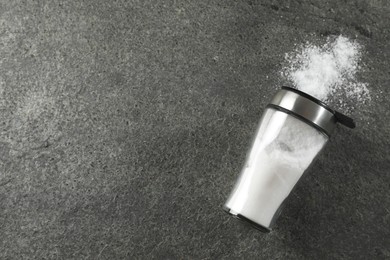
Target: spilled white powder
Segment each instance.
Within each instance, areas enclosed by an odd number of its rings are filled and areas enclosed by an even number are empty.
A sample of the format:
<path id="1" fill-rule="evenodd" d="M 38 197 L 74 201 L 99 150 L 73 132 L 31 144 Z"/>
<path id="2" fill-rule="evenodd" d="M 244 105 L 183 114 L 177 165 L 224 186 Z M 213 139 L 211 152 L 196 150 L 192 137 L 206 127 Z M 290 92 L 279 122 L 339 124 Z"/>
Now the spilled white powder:
<path id="1" fill-rule="evenodd" d="M 355 103 L 363 103 L 370 99 L 369 91 L 366 83 L 359 82 L 356 75 L 361 68 L 359 64 L 361 57 L 362 48 L 358 43 L 343 36 L 340 36 L 335 39 L 328 38 L 326 43 L 322 46 L 318 46 L 308 43 L 299 48 L 295 52 L 286 54 L 285 58 L 287 62 L 287 66 L 282 71 L 282 75 L 295 87 L 325 102 L 331 102 L 342 103 L 341 99 L 347 99 Z"/>

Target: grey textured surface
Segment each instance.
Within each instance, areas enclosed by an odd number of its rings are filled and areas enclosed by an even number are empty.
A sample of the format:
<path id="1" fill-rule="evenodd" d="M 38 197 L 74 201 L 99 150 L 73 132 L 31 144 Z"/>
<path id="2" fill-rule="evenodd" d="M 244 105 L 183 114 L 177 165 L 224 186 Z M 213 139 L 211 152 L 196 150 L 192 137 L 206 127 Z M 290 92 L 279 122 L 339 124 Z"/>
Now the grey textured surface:
<path id="1" fill-rule="evenodd" d="M 0 259 L 7 259 L 350 259 L 390 259 L 390 174 L 390 123 L 389 81 L 390 71 L 390 4 L 385 0 L 355 1 L 145 1 L 2 1 L 0 8 Z M 332 34 L 342 34 L 359 41 L 365 48 L 363 59 L 367 69 L 358 76 L 368 84 L 373 98 L 372 102 L 359 108 L 353 113 L 359 127 L 353 131 L 341 128 L 291 196 L 272 233 L 263 234 L 226 215 L 221 208 L 230 191 L 244 160 L 246 151 L 264 107 L 282 81 L 279 75 L 285 53 L 294 50 L 294 45 L 310 41 L 320 41 Z"/>

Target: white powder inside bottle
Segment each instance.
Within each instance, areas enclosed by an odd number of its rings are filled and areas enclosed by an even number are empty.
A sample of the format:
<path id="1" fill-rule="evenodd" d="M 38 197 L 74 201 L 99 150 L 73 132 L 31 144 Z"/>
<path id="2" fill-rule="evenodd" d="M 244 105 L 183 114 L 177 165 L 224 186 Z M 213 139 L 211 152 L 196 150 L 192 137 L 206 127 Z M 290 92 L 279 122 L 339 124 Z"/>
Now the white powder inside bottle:
<path id="1" fill-rule="evenodd" d="M 298 119 L 285 113 L 272 109 L 267 109 L 262 120 L 251 150 L 241 174 L 232 193 L 225 206 L 233 212 L 240 214 L 253 221 L 265 227 L 269 228 L 278 209 L 281 205 L 312 161 L 328 140 L 326 136 L 313 127 Z"/>
<path id="2" fill-rule="evenodd" d="M 294 87 L 315 97 L 325 102 L 340 105 L 343 99 L 347 99 L 350 103 L 364 103 L 370 99 L 369 91 L 366 83 L 359 82 L 356 75 L 361 68 L 360 64 L 362 47 L 358 43 L 343 36 L 340 36 L 335 39 L 328 38 L 326 43 L 322 46 L 318 46 L 308 43 L 296 50 L 295 52 L 286 54 L 285 57 L 288 65 L 282 70 L 283 77 L 289 81 Z"/>

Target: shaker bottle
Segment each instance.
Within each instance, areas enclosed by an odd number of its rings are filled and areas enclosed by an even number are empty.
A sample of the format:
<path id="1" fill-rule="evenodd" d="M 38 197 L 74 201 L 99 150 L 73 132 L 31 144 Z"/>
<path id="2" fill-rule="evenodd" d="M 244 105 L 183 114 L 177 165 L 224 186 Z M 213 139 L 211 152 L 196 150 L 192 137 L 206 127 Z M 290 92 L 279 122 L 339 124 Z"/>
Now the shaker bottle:
<path id="1" fill-rule="evenodd" d="M 337 123 L 341 123 L 347 127 L 354 128 L 355 124 L 351 118 L 331 109 L 321 101 L 299 90 L 288 87 L 282 87 L 267 106 L 260 121 L 255 138 L 246 159 L 245 164 L 231 194 L 224 206 L 224 210 L 235 217 L 248 222 L 261 231 L 269 232 L 280 212 L 281 206 L 307 168 L 328 141 Z"/>

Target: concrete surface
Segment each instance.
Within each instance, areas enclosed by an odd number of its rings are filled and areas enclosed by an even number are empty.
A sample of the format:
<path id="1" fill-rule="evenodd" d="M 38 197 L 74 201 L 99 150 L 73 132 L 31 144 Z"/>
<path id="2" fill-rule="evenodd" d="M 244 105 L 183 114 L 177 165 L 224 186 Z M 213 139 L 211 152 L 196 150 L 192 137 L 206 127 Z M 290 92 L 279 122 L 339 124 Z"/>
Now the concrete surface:
<path id="1" fill-rule="evenodd" d="M 390 101 L 390 35 L 389 2 L 384 0 L 356 1 L 163 1 L 31 1 L 2 1 L 0 8 L 0 259 L 386 259 L 390 259 L 390 174 Z M 363 61 L 367 69 L 359 75 L 369 86 L 373 101 L 357 108 L 353 114 L 359 127 L 352 131 L 340 127 L 330 143 L 291 196 L 272 233 L 263 234 L 226 215 L 221 208 L 230 191 L 244 160 L 246 151 L 264 106 L 282 81 L 279 75 L 285 54 L 306 41 L 323 41 L 326 36 L 340 34 L 357 40 L 366 47 Z"/>

